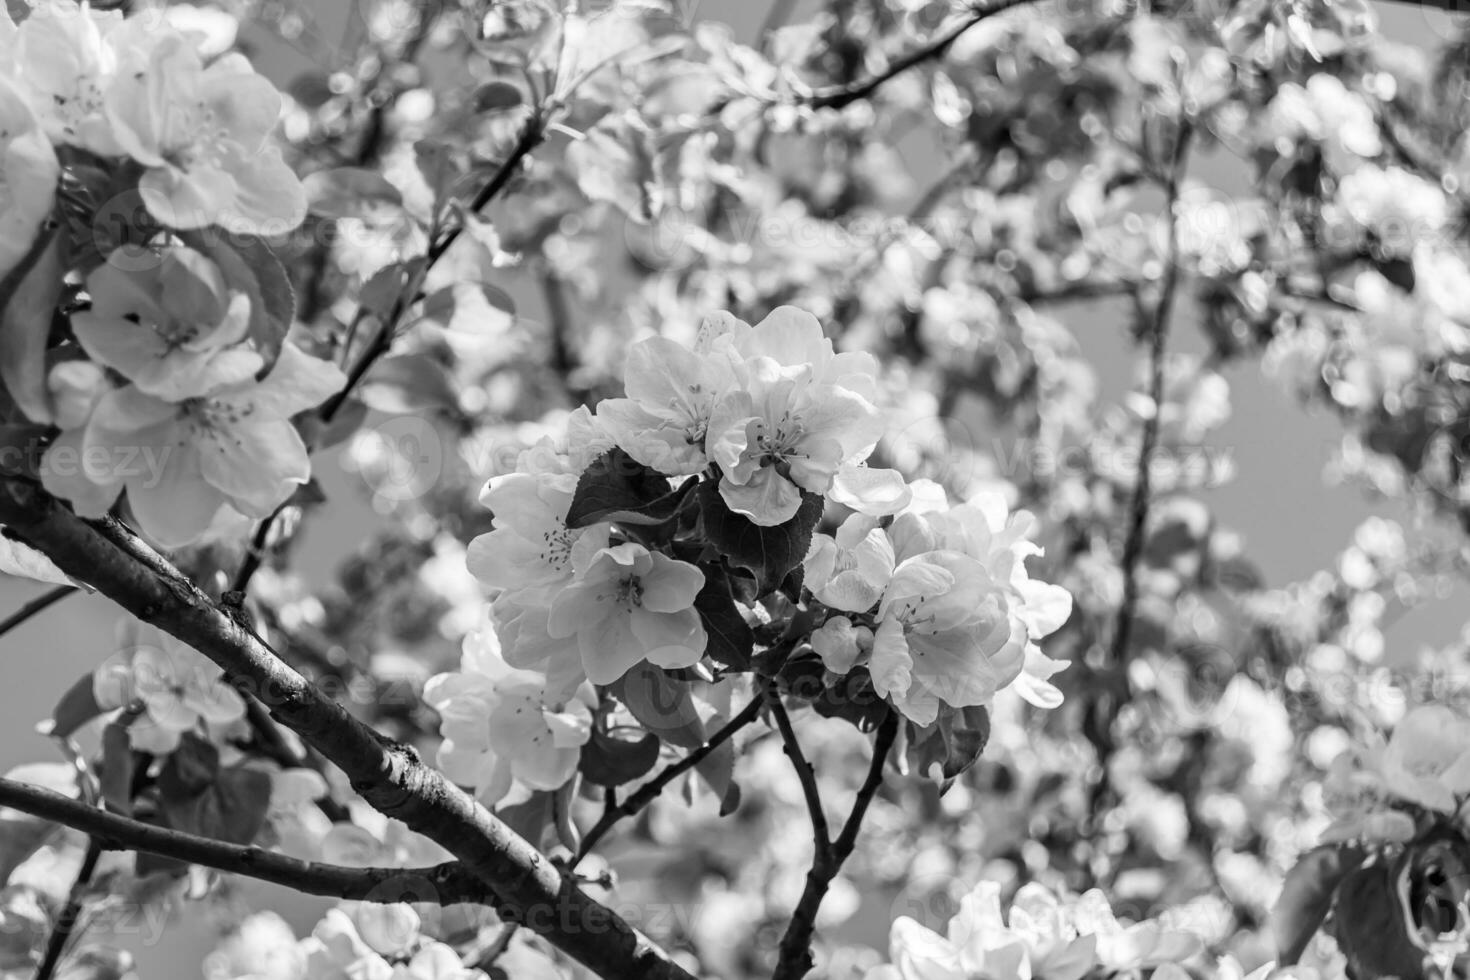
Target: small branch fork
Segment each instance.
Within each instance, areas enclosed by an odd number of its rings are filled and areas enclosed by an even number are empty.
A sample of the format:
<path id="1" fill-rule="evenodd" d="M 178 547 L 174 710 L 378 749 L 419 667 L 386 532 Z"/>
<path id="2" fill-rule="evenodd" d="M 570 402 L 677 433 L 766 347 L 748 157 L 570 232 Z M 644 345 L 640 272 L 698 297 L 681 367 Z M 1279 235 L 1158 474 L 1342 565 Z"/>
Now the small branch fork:
<path id="1" fill-rule="evenodd" d="M 575 868 L 621 820 L 635 816 L 650 804 L 675 780 L 696 767 L 716 750 L 757 718 L 763 705 L 761 697 L 755 697 L 725 725 L 717 731 L 702 745 L 668 766 L 621 802 L 611 802 L 597 822 L 585 835 L 571 866 Z"/>
<path id="2" fill-rule="evenodd" d="M 814 770 L 801 748 L 789 716 L 774 689 L 768 687 L 764 697 L 780 733 L 786 753 L 798 775 L 813 829 L 814 855 L 802 894 L 779 945 L 778 961 L 773 980 L 801 980 L 813 967 L 812 943 L 819 909 L 832 883 L 853 851 L 868 809 L 882 784 L 885 765 L 898 735 L 900 717 L 890 708 L 878 726 L 868 772 L 858 791 L 852 808 L 835 839 L 831 837 Z"/>

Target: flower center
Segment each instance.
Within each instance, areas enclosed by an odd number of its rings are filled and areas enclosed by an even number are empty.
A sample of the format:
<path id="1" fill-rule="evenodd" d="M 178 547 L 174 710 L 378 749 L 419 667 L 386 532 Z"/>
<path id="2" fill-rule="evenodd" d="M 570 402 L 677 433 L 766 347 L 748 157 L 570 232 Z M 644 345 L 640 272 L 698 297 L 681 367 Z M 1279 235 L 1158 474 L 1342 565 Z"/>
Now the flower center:
<path id="1" fill-rule="evenodd" d="M 792 458 L 805 458 L 806 454 L 796 452 L 795 448 L 804 435 L 804 426 L 802 418 L 787 409 L 772 425 L 762 418 L 755 421 L 755 449 L 749 453 L 760 466 L 772 465 L 779 466 Z"/>
<path id="2" fill-rule="evenodd" d="M 240 440 L 229 435 L 228 430 L 254 415 L 255 405 L 249 402 L 242 403 L 209 398 L 194 398 L 186 400 L 180 404 L 181 419 L 187 423 L 191 435 L 197 438 L 208 438 L 220 443 L 219 450 L 224 451 L 223 442 L 230 441 L 241 446 Z"/>
<path id="3" fill-rule="evenodd" d="M 626 610 L 630 610 L 635 607 L 641 607 L 642 602 L 643 590 L 641 579 L 635 575 L 628 575 L 611 583 L 612 591 L 598 593 L 597 598 L 599 602 L 609 600 Z"/>
<path id="4" fill-rule="evenodd" d="M 542 531 L 543 549 L 539 554 L 540 559 L 547 564 L 559 570 L 564 568 L 569 563 L 574 538 L 573 533 L 563 523 Z"/>

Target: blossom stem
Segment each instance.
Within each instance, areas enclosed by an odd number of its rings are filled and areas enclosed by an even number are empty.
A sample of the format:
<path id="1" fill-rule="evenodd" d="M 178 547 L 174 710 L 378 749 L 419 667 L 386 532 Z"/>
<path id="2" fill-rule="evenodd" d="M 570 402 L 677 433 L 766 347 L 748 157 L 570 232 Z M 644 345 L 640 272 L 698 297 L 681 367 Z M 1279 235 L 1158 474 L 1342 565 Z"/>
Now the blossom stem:
<path id="1" fill-rule="evenodd" d="M 885 765 L 897 738 L 900 721 L 898 714 L 890 709 L 879 724 L 874 742 L 872 759 L 866 776 L 858 791 L 853 807 L 836 838 L 817 850 L 801 897 L 780 943 L 778 961 L 773 980 L 799 980 L 813 968 L 811 947 L 820 906 L 832 883 L 853 851 L 866 814 L 882 783 Z"/>
<path id="2" fill-rule="evenodd" d="M 33 980 L 50 980 L 55 974 L 76 924 L 82 913 L 84 902 L 103 849 L 101 844 L 95 837 L 89 839 L 83 860 L 64 905 L 49 936 L 42 960 Z"/>
<path id="3" fill-rule="evenodd" d="M 101 850 L 142 851 L 284 886 L 305 894 L 386 904 L 402 901 L 426 902 L 444 905 L 466 902 L 494 904 L 493 892 L 457 861 L 424 868 L 350 867 L 300 860 L 252 846 L 236 845 L 143 822 L 77 801 L 47 789 L 0 777 L 0 805 L 49 820 L 91 835 L 91 841 Z"/>
<path id="4" fill-rule="evenodd" d="M 3 636 L 56 603 L 79 590 L 73 585 L 61 585 L 30 601 L 0 623 L 0 636 Z"/>
<path id="5" fill-rule="evenodd" d="M 665 768 L 660 773 L 622 801 L 609 806 L 598 821 L 585 836 L 571 866 L 573 870 L 613 828 L 621 820 L 635 816 L 656 799 L 670 783 L 697 766 L 713 752 L 756 719 L 763 705 L 762 698 L 756 697 L 709 738 L 705 743 Z"/>

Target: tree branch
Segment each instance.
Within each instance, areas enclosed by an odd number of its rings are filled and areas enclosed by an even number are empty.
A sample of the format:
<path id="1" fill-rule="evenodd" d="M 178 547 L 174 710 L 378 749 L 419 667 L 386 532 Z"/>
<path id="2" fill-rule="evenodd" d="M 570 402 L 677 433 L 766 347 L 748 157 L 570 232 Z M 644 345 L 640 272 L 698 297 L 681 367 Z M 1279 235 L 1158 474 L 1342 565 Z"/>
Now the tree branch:
<path id="1" fill-rule="evenodd" d="M 81 915 L 86 893 L 90 887 L 102 850 L 100 843 L 95 838 L 89 840 L 83 860 L 65 903 L 48 937 L 42 960 L 33 980 L 51 980 L 55 974 L 77 921 Z"/>
<path id="2" fill-rule="evenodd" d="M 1083 730 L 1098 755 L 1101 773 L 1090 794 L 1089 812 L 1096 817 L 1111 789 L 1109 763 L 1114 747 L 1112 729 L 1118 710 L 1131 697 L 1127 666 L 1140 587 L 1138 568 L 1143 551 L 1151 502 L 1151 461 L 1158 442 L 1165 380 L 1165 355 L 1169 328 L 1179 280 L 1178 200 L 1193 135 L 1189 122 L 1181 121 L 1165 183 L 1164 214 L 1168 232 L 1167 259 L 1158 297 L 1151 311 L 1146 311 L 1141 298 L 1136 298 L 1141 312 L 1148 314 L 1148 391 L 1153 411 L 1143 422 L 1137 474 L 1130 507 L 1128 529 L 1120 562 L 1124 589 L 1105 666 L 1112 671 L 1111 683 L 1097 685 L 1097 692 L 1088 705 Z"/>
<path id="3" fill-rule="evenodd" d="M 620 803 L 609 806 L 584 838 L 576 856 L 571 865 L 573 869 L 590 853 L 595 846 L 621 820 L 634 816 L 655 800 L 671 782 L 691 770 L 742 729 L 755 720 L 762 706 L 762 699 L 757 696 L 703 744 L 667 767 Z"/>
<path id="4" fill-rule="evenodd" d="M 79 591 L 75 586 L 61 585 L 28 602 L 0 623 L 0 636 L 3 636 L 54 604 L 74 593 Z"/>
<path id="5" fill-rule="evenodd" d="M 995 0 L 988 5 L 975 7 L 970 14 L 948 31 L 927 44 L 893 62 L 886 71 L 870 78 L 848 85 L 815 93 L 803 101 L 805 105 L 818 109 L 841 109 L 855 102 L 868 99 L 881 87 L 895 77 L 924 62 L 942 57 L 955 42 L 978 23 L 1005 11 L 1033 1 L 1031 0 Z"/>
<path id="6" fill-rule="evenodd" d="M 354 788 L 371 806 L 442 845 L 492 888 L 501 914 L 527 926 L 607 980 L 692 980 L 690 975 L 616 913 L 591 898 L 535 848 L 435 770 L 422 764 L 413 748 L 386 740 L 284 663 L 259 637 L 218 607 L 188 579 L 117 520 L 83 521 L 32 483 L 14 478 L 0 481 L 0 522 L 52 559 L 68 575 L 97 589 L 134 615 L 190 645 L 221 667 L 229 683 L 260 698 L 275 719 L 298 733 L 348 776 Z"/>
<path id="7" fill-rule="evenodd" d="M 852 809 L 837 838 L 826 847 L 819 849 L 808 874 L 803 892 L 779 947 L 778 964 L 772 980 L 800 980 L 814 967 L 811 947 L 820 906 L 832 883 L 853 851 L 868 809 L 883 781 L 883 770 L 897 736 L 900 718 L 891 708 L 879 723 L 868 773 L 858 792 Z"/>
<path id="8" fill-rule="evenodd" d="M 424 278 L 462 234 L 463 226 L 458 224 L 429 246 L 422 266 L 399 293 L 368 347 L 349 370 L 343 387 L 319 407 L 317 417 L 324 424 L 331 423 L 376 361 L 389 351 L 396 334 L 399 321 L 416 297 Z M 508 157 L 468 205 L 470 213 L 478 213 L 506 187 L 529 155 L 545 139 L 545 121 L 538 111 L 528 119 Z M 244 593 L 263 560 L 265 545 L 282 507 L 260 522 L 255 529 L 240 568 L 233 580 L 232 591 Z M 360 306 L 354 325 L 367 315 Z"/>
<path id="9" fill-rule="evenodd" d="M 800 781 L 813 832 L 816 862 L 820 863 L 828 857 L 832 844 L 814 769 L 803 753 L 788 714 L 772 684 L 766 688 L 765 699 L 775 720 L 783 742 L 784 749 Z"/>
<path id="10" fill-rule="evenodd" d="M 425 255 L 421 272 L 408 287 L 401 291 L 368 348 L 349 371 L 343 389 L 322 405 L 319 415 L 323 422 L 330 422 L 377 359 L 388 351 L 394 337 L 398 322 L 417 294 L 417 285 L 458 239 L 463 232 L 463 225 L 456 225 L 430 245 Z M 466 207 L 470 213 L 477 213 L 489 204 L 512 180 L 527 157 L 545 139 L 545 121 L 538 111 L 527 120 L 508 157 Z"/>
<path id="11" fill-rule="evenodd" d="M 0 804 L 86 833 L 104 850 L 143 851 L 283 886 L 305 894 L 378 903 L 408 902 L 496 904 L 496 898 L 488 886 L 456 861 L 425 868 L 352 867 L 304 861 L 256 847 L 231 844 L 146 823 L 98 808 L 46 789 L 0 777 Z"/>

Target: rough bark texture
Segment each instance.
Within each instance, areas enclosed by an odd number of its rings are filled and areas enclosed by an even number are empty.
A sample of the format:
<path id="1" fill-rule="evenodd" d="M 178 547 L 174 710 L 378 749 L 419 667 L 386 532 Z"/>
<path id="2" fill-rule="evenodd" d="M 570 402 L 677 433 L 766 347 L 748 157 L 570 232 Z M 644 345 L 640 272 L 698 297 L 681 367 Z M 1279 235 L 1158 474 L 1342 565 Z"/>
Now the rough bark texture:
<path id="1" fill-rule="evenodd" d="M 220 666 L 231 683 L 259 699 L 277 721 L 295 731 L 344 772 L 367 803 L 444 846 L 492 889 L 501 915 L 526 926 L 607 980 L 692 980 L 692 976 L 618 914 L 588 896 L 540 852 L 433 769 L 422 764 L 412 748 L 389 741 L 357 719 L 282 661 L 260 638 L 221 609 L 182 574 L 117 520 L 84 521 L 32 483 L 14 478 L 0 482 L 0 523 L 50 557 L 66 574 L 98 590 L 132 614 L 189 644 Z"/>

